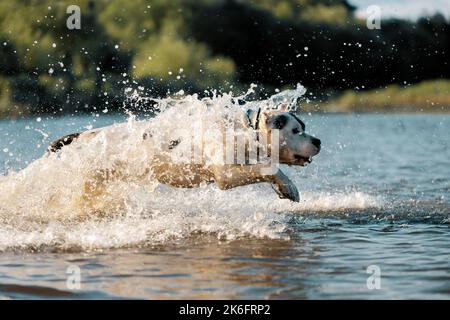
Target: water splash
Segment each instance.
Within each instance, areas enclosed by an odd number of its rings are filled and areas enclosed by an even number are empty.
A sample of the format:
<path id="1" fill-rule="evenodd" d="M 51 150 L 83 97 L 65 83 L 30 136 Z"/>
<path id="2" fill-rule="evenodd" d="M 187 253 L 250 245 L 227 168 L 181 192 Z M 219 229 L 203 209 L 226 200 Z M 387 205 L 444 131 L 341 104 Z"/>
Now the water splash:
<path id="1" fill-rule="evenodd" d="M 306 90 L 299 84 L 296 89 L 281 92 L 265 100 L 251 101 L 249 97 L 254 89 L 253 85 L 245 95 L 234 96 L 230 93 L 219 94 L 213 91 L 210 97 L 201 98 L 197 95 L 179 95 L 163 99 L 153 99 L 156 103 L 150 111 L 157 116 L 141 122 L 131 115 L 127 122 L 110 126 L 91 138 L 75 142 L 55 154 L 48 154 L 36 160 L 23 170 L 0 177 L 0 250 L 54 248 L 65 250 L 92 250 L 106 248 L 152 245 L 200 234 L 213 235 L 222 240 L 230 240 L 242 237 L 289 239 L 287 213 L 302 213 L 353 208 L 375 207 L 380 205 L 380 199 L 358 192 L 331 194 L 303 191 L 301 204 L 279 199 L 266 183 L 242 187 L 227 191 L 221 191 L 212 184 L 193 189 L 178 189 L 159 184 L 146 170 L 153 155 L 169 141 L 178 137 L 186 127 L 195 130 L 198 125 L 212 127 L 220 118 L 232 123 L 242 120 L 242 109 L 256 104 L 263 108 L 274 109 L 281 103 L 287 103 L 292 110 Z M 86 183 L 100 172 L 110 172 L 120 166 L 121 176 L 110 183 L 103 194 L 92 201 L 86 198 Z M 151 147 L 142 147 L 143 134 L 151 132 Z"/>

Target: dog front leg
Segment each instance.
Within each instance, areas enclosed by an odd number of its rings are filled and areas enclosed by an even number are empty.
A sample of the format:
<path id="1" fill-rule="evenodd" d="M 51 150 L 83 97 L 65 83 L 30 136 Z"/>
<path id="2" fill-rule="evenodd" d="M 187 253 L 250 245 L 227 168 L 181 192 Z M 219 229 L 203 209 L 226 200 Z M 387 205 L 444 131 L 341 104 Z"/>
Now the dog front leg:
<path id="1" fill-rule="evenodd" d="M 260 165 L 242 166 L 230 165 L 228 166 L 218 166 L 210 168 L 217 186 L 221 189 L 224 190 L 236 187 L 261 182 L 267 182 L 271 183 L 273 188 L 280 197 L 281 198 L 286 198 L 299 203 L 299 193 L 296 187 L 293 183 L 281 170 L 277 170 L 277 173 L 273 175 L 263 175 L 261 169 L 266 168 L 266 165 Z"/>
<path id="2" fill-rule="evenodd" d="M 217 186 L 222 190 L 225 190 L 240 186 L 247 185 L 255 183 L 264 182 L 270 182 L 270 177 L 261 175 L 261 165 L 225 165 L 223 166 L 213 166 L 209 168 L 209 169 L 213 176 Z"/>

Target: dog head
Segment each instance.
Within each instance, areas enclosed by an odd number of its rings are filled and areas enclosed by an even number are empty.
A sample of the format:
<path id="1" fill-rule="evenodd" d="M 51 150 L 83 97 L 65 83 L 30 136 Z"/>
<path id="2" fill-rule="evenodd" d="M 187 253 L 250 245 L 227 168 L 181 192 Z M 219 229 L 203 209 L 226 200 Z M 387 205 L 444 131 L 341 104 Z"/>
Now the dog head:
<path id="1" fill-rule="evenodd" d="M 321 140 L 305 133 L 305 124 L 293 113 L 282 108 L 280 111 L 262 112 L 261 127 L 269 132 L 274 129 L 279 130 L 279 161 L 284 164 L 304 166 L 312 161 L 312 157 L 318 154 L 321 148 Z"/>

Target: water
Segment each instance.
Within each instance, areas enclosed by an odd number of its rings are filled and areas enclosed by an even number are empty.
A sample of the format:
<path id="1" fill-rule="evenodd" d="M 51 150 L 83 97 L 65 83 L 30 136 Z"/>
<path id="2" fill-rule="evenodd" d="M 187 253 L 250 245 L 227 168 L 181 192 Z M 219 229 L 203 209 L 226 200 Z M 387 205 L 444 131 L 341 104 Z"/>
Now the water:
<path id="1" fill-rule="evenodd" d="M 360 299 L 405 298 L 450 299 L 450 115 L 312 115 L 304 114 L 302 118 L 307 126 L 307 132 L 321 138 L 324 149 L 307 168 L 282 167 L 294 181 L 301 192 L 301 204 L 278 199 L 268 185 L 262 184 L 221 191 L 211 185 L 197 189 L 175 189 L 160 185 L 147 186 L 133 182 L 122 182 L 113 188 L 114 201 L 120 198 L 126 207 L 109 208 L 114 215 L 86 217 L 76 213 L 73 201 L 82 171 L 97 165 L 96 160 L 109 152 L 96 150 L 79 161 L 74 153 L 66 158 L 32 162 L 42 156 L 49 141 L 64 134 L 115 123 L 128 121 L 126 117 L 112 115 L 67 117 L 55 119 L 0 121 L 0 191 L 0 298 L 158 298 L 338 299 L 343 298 Z M 369 290 L 367 286 L 367 266 L 377 265 L 381 272 L 381 289 Z M 70 290 L 66 284 L 68 266 L 80 267 L 81 273 L 81 290 Z M 131 153 L 131 146 L 124 155 L 139 162 L 143 159 Z M 124 138 L 129 145 L 131 134 Z"/>

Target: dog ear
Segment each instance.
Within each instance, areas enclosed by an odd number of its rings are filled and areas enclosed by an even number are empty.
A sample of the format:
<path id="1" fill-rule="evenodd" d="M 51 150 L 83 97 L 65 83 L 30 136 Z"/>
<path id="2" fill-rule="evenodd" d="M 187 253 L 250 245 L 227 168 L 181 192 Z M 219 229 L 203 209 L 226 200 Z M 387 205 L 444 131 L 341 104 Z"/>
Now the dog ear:
<path id="1" fill-rule="evenodd" d="M 279 115 L 270 117 L 266 117 L 266 124 L 272 129 L 276 129 L 280 130 L 284 128 L 284 127 L 288 121 L 288 117 L 286 115 L 283 114 Z"/>

